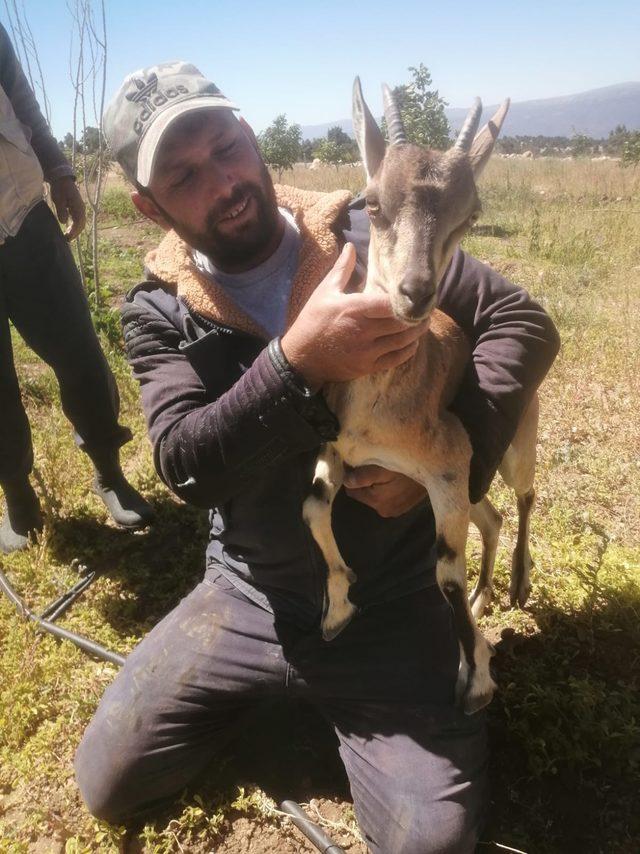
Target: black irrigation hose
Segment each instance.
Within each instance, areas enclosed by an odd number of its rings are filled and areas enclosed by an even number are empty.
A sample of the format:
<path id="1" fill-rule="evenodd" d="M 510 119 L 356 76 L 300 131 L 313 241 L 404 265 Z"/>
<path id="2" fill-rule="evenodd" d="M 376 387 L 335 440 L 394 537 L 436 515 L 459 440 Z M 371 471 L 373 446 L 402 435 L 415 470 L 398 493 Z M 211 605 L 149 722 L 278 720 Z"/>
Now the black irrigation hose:
<path id="1" fill-rule="evenodd" d="M 310 820 L 306 814 L 296 802 L 289 800 L 285 800 L 280 805 L 280 810 L 288 814 L 295 825 L 312 843 L 323 854 L 344 854 L 344 849 L 333 842 L 324 832 L 320 827 Z"/>
<path id="2" fill-rule="evenodd" d="M 0 588 L 20 613 L 25 617 L 33 621 L 43 630 L 60 639 L 68 640 L 82 650 L 101 659 L 119 666 L 124 664 L 126 658 L 84 637 L 62 628 L 32 612 L 26 605 L 10 584 L 5 574 L 0 570 Z M 288 814 L 295 825 L 322 854 L 344 854 L 343 849 L 334 843 L 317 824 L 311 821 L 295 801 L 285 800 L 280 805 L 281 811 Z M 70 592 L 72 602 L 90 582 L 84 585 L 80 581 Z M 63 596 L 52 605 L 57 606 L 64 600 L 65 604 L 69 601 Z"/>
<path id="3" fill-rule="evenodd" d="M 124 664 L 124 657 L 84 637 L 62 628 L 47 620 L 43 619 L 31 611 L 21 599 L 12 587 L 4 573 L 0 569 L 0 587 L 21 614 L 36 623 L 40 628 L 61 639 L 68 640 L 84 651 L 101 659 L 120 666 Z"/>

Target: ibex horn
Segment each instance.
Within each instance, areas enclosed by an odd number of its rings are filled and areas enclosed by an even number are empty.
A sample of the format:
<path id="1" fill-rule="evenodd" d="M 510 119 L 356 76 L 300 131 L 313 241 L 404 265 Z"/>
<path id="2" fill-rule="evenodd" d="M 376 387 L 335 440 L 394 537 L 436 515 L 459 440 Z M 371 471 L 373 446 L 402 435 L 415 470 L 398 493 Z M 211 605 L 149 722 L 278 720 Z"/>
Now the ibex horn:
<path id="1" fill-rule="evenodd" d="M 390 145 L 396 145 L 406 143 L 407 139 L 399 108 L 391 90 L 387 84 L 382 84 L 383 95 L 384 113 L 388 131 Z"/>
<path id="2" fill-rule="evenodd" d="M 472 106 L 469 111 L 455 143 L 454 147 L 468 153 L 478 128 L 482 112 L 482 104 L 480 98 L 476 98 Z"/>

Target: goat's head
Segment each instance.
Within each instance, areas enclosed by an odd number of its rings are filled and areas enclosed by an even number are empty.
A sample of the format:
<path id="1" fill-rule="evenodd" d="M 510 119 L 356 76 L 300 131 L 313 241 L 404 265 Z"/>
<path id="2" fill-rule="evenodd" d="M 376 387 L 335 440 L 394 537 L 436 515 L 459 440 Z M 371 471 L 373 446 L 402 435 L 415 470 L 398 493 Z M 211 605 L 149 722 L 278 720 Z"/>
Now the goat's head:
<path id="1" fill-rule="evenodd" d="M 360 82 L 356 77 L 353 93 L 353 126 L 367 176 L 366 201 L 371 223 L 367 286 L 384 290 L 389 294 L 394 314 L 400 319 L 410 323 L 425 319 L 435 305 L 437 288 L 456 246 L 479 215 L 480 205 L 475 181 L 489 159 L 509 106 L 507 99 L 488 124 L 476 134 L 482 110 L 480 100 L 476 99 L 452 148 L 444 153 L 407 143 L 399 110 L 388 87 L 383 86 L 385 115 L 389 136 L 388 147 L 363 97 Z"/>

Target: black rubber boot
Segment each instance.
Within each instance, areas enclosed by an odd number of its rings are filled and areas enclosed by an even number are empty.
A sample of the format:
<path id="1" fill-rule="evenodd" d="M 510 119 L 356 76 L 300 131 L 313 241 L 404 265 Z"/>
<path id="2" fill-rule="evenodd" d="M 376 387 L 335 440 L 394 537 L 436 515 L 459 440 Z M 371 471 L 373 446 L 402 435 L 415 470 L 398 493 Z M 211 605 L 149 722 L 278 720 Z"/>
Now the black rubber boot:
<path id="1" fill-rule="evenodd" d="M 127 481 L 121 468 L 119 460 L 119 449 L 104 450 L 87 452 L 93 462 L 95 471 L 94 484 L 94 491 L 102 500 L 113 519 L 119 526 L 130 529 L 138 529 L 146 527 L 152 521 L 154 514 L 152 507 L 147 502 Z"/>
<path id="2" fill-rule="evenodd" d="M 29 543 L 29 536 L 34 536 L 42 530 L 43 521 L 38 498 L 27 477 L 16 481 L 6 482 L 1 485 L 5 495 L 5 502 L 3 516 L 0 526 L 0 553 L 9 554 L 26 548 Z"/>

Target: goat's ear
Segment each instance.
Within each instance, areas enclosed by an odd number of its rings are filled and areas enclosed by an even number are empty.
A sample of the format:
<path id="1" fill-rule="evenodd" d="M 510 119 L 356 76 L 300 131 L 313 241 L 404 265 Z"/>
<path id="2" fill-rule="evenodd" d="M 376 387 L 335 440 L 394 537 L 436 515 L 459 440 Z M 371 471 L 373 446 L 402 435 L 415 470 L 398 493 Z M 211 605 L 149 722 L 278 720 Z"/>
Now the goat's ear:
<path id="1" fill-rule="evenodd" d="M 477 133 L 471 145 L 468 156 L 471 162 L 474 175 L 477 179 L 490 159 L 496 141 L 501 129 L 510 105 L 510 99 L 507 98 L 487 124 Z"/>
<path id="2" fill-rule="evenodd" d="M 353 105 L 352 116 L 354 133 L 368 178 L 371 179 L 378 169 L 384 157 L 386 145 L 384 138 L 377 124 L 364 100 L 359 77 L 356 76 L 353 87 Z"/>

